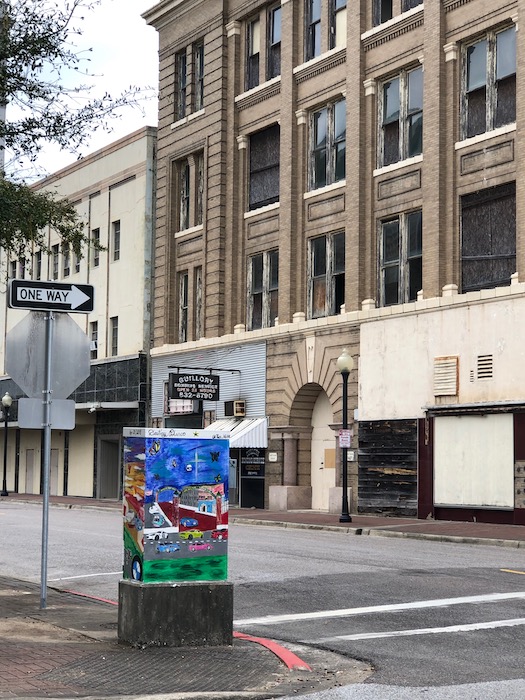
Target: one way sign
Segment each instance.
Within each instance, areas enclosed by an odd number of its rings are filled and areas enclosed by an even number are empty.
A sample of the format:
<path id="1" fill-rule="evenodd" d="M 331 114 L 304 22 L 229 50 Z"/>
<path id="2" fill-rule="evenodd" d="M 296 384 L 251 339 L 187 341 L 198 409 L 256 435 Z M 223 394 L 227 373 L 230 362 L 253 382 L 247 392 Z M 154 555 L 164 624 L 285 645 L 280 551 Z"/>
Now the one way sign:
<path id="1" fill-rule="evenodd" d="M 37 310 L 50 310 L 60 312 L 67 312 L 88 313 L 94 310 L 94 289 L 92 285 L 78 285 L 53 282 L 31 281 L 12 279 L 9 284 L 9 294 L 8 303 L 10 308 Z"/>

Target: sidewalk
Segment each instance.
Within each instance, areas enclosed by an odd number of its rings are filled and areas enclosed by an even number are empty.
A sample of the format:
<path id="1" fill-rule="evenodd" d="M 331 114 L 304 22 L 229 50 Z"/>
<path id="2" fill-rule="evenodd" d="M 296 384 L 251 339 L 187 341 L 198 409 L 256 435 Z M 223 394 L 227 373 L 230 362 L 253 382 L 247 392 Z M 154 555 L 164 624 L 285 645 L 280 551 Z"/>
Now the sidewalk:
<path id="1" fill-rule="evenodd" d="M 371 672 L 368 665 L 330 652 L 286 644 L 286 649 L 277 643 L 275 653 L 256 642 L 235 638 L 232 647 L 150 648 L 140 649 L 117 643 L 117 605 L 49 588 L 46 609 L 40 611 L 40 590 L 37 585 L 0 576 L 0 638 L 3 642 L 0 657 L 0 698 L 119 698 L 161 698 L 165 700 L 260 700 L 307 693 L 340 685 L 362 682 Z"/>

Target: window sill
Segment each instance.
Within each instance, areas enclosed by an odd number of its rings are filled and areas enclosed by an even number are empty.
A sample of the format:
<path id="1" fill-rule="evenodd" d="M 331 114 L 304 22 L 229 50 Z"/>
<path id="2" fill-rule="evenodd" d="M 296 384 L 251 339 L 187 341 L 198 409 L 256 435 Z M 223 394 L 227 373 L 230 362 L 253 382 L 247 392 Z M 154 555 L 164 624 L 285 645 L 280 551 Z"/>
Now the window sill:
<path id="1" fill-rule="evenodd" d="M 379 37 L 384 38 L 383 36 L 390 38 L 397 35 L 401 25 L 408 23 L 410 29 L 412 20 L 419 19 L 418 15 L 421 14 L 421 19 L 424 11 L 424 3 L 423 3 L 380 24 L 365 32 L 361 36 L 361 41 L 367 45 L 375 42 Z"/>
<path id="2" fill-rule="evenodd" d="M 485 133 L 474 136 L 455 143 L 455 150 L 457 150 L 481 143 L 501 135 L 504 135 L 516 131 L 516 122 L 512 123 Z"/>
<path id="3" fill-rule="evenodd" d="M 188 236 L 198 232 L 202 232 L 204 228 L 202 224 L 196 226 L 178 231 L 175 232 L 174 237 L 176 239 Z"/>
<path id="4" fill-rule="evenodd" d="M 201 109 L 200 111 L 194 112 L 183 118 L 171 124 L 171 130 L 178 128 L 199 117 L 205 115 L 205 109 Z"/>
<path id="5" fill-rule="evenodd" d="M 269 80 L 235 97 L 235 105 L 241 109 L 245 108 L 279 94 L 281 87 L 281 76 L 276 76 L 278 77 Z"/>
<path id="6" fill-rule="evenodd" d="M 309 199 L 316 196 L 321 196 L 327 193 L 329 193 L 335 190 L 342 189 L 346 188 L 346 180 L 342 180 L 335 183 L 319 188 L 309 191 L 303 194 L 303 199 Z"/>
<path id="7" fill-rule="evenodd" d="M 298 81 L 300 82 L 314 76 L 346 61 L 346 46 L 342 47 L 337 47 L 326 52 L 304 63 L 297 66 L 293 69 L 293 73 Z"/>
<path id="8" fill-rule="evenodd" d="M 423 155 L 421 154 L 389 165 L 378 168 L 373 171 L 373 177 L 379 176 L 385 174 L 407 167 L 423 162 Z"/>
<path id="9" fill-rule="evenodd" d="M 275 210 L 280 208 L 280 202 L 276 202 L 265 206 L 260 207 L 256 209 L 244 213 L 244 219 L 252 218 L 253 217 L 271 211 Z"/>

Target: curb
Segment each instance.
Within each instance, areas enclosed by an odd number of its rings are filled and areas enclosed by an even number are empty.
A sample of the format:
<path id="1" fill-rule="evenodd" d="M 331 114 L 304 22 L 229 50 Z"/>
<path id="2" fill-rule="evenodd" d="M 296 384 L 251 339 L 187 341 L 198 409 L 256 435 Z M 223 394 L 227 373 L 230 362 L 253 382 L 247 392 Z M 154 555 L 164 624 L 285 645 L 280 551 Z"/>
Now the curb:
<path id="1" fill-rule="evenodd" d="M 484 538 L 425 533 L 399 531 L 377 528 L 356 528 L 288 522 L 251 519 L 243 517 L 232 517 L 229 522 L 237 524 L 255 526 L 263 526 L 295 529 L 312 530 L 335 532 L 352 535 L 414 539 L 461 544 L 469 544 L 515 548 L 525 548 L 525 541 L 490 538 Z"/>

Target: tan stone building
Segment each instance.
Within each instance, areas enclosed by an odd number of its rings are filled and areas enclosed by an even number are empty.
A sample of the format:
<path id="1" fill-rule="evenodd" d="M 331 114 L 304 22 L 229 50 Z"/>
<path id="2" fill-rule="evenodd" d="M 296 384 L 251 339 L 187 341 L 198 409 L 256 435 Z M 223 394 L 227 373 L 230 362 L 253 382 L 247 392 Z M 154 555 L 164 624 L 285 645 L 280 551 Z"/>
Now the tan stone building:
<path id="1" fill-rule="evenodd" d="M 525 381 L 518 370 L 523 361 L 519 310 L 525 302 L 525 238 L 519 236 L 525 203 L 516 175 L 524 150 L 519 127 L 525 116 L 520 96 L 525 50 L 518 28 L 522 3 L 504 0 L 283 0 L 162 0 L 144 15 L 160 34 L 160 89 L 152 408 L 153 421 L 163 425 L 210 422 L 231 413 L 231 401 L 244 401 L 244 420 L 268 419 L 267 444 L 247 429 L 239 453 L 232 456 L 232 479 L 241 504 L 280 508 L 306 507 L 327 510 L 340 500 L 341 466 L 338 432 L 342 424 L 341 378 L 335 361 L 345 346 L 355 360 L 349 383 L 350 425 L 354 431 L 349 460 L 352 510 L 525 522 L 523 492 Z M 168 375 L 190 369 L 218 376 L 221 384 L 219 400 L 186 402 L 168 391 Z M 244 451 L 263 450 L 258 469 L 250 469 Z"/>

